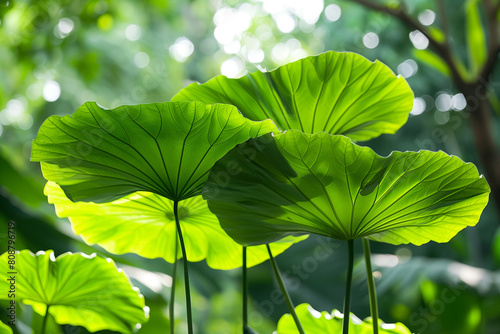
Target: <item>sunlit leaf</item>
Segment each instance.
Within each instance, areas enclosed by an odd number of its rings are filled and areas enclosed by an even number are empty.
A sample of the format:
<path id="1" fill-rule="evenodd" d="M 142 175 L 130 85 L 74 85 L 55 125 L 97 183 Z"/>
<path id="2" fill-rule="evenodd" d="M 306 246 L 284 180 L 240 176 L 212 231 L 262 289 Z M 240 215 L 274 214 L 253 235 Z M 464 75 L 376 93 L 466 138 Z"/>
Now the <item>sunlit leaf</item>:
<path id="1" fill-rule="evenodd" d="M 69 324 L 75 326 L 82 326 L 93 332 L 106 329 L 130 334 L 138 323 L 144 323 L 148 317 L 143 296 L 133 287 L 125 274 L 117 268 L 112 260 L 78 253 L 66 253 L 55 258 L 53 251 L 39 252 L 35 255 L 26 249 L 16 254 L 15 269 L 15 285 L 16 301 L 31 305 L 38 314 L 45 315 L 47 305 L 51 306 L 48 311 L 58 324 Z M 0 287 L 1 291 L 7 291 L 12 270 L 7 267 L 8 253 L 4 253 L 0 258 L 2 269 L 0 273 Z M 8 294 L 1 294 L 0 299 L 6 299 Z"/>
<path id="2" fill-rule="evenodd" d="M 394 133 L 406 122 L 413 103 L 413 93 L 404 79 L 400 77 L 396 77 L 388 67 L 378 61 L 372 62 L 357 54 L 350 53 L 327 52 L 317 56 L 305 58 L 264 73 L 258 71 L 238 79 L 229 79 L 223 76 L 218 76 L 203 84 L 193 83 L 179 92 L 173 99 L 180 101 L 200 101 L 206 103 L 226 103 L 234 105 L 247 117 L 253 120 L 272 119 L 281 130 L 296 129 L 308 133 L 324 131 L 334 134 L 344 134 L 355 140 L 367 140 L 385 133 Z"/>
<path id="3" fill-rule="evenodd" d="M 0 321 L 0 334 L 12 334 L 13 332 L 10 326 L 7 325 Z"/>
<path id="4" fill-rule="evenodd" d="M 69 217 L 76 234 L 81 236 L 88 244 L 98 244 L 113 254 L 121 254 L 131 252 L 147 258 L 162 258 L 169 262 L 173 263 L 175 259 L 176 230 L 173 209 L 173 202 L 156 194 L 145 192 L 138 192 L 113 202 L 100 204 L 84 202 L 71 202 L 54 182 L 48 182 L 45 188 L 45 192 L 48 197 L 49 203 L 55 204 L 56 211 L 59 217 Z M 189 261 L 194 262 L 205 260 L 210 267 L 216 269 L 232 269 L 242 266 L 242 247 L 230 238 L 221 227 L 216 216 L 210 212 L 205 201 L 199 195 L 180 202 L 179 207 L 180 222 L 182 229 L 187 250 L 187 257 Z M 265 245 L 248 247 L 247 254 L 247 263 L 248 267 L 258 264 L 267 260 L 269 256 Z M 272 250 L 274 255 L 278 255 L 303 238 L 289 237 L 271 245 Z M 177 258 L 183 257 L 179 247 Z"/>
<path id="5" fill-rule="evenodd" d="M 472 70 L 473 73 L 477 73 L 484 63 L 486 59 L 487 50 L 486 47 L 485 35 L 481 23 L 481 17 L 478 6 L 480 2 L 479 0 L 468 0 L 465 6 L 466 20 L 465 19 L 466 29 L 467 43 Z"/>
<path id="6" fill-rule="evenodd" d="M 307 334 L 342 333 L 342 326 L 343 316 L 339 311 L 334 310 L 330 313 L 325 311 L 321 312 L 315 310 L 308 304 L 300 304 L 295 309 L 298 316 L 304 329 Z M 349 329 L 349 333 L 356 334 L 373 334 L 373 326 L 370 319 L 361 320 L 351 313 Z M 286 314 L 279 319 L 277 331 L 278 334 L 297 334 L 298 330 L 292 317 L 290 314 Z M 386 324 L 379 320 L 379 334 L 411 334 L 410 330 L 401 323 L 391 324 Z"/>
<path id="7" fill-rule="evenodd" d="M 439 71 L 445 75 L 450 75 L 451 71 L 450 73 L 449 65 L 441 59 L 441 58 L 431 51 L 427 50 L 415 50 L 414 52 L 416 57 L 420 60 L 435 68 L 435 69 Z"/>
<path id="8" fill-rule="evenodd" d="M 199 194 L 213 164 L 235 145 L 257 136 L 277 130 L 272 121 L 253 122 L 243 117 L 235 107 L 227 105 L 206 105 L 196 102 L 171 102 L 131 106 L 122 106 L 115 109 L 104 109 L 92 102 L 83 105 L 71 116 L 51 116 L 43 123 L 33 144 L 32 161 L 40 161 L 45 178 L 60 185 L 70 199 L 98 202 L 105 202 L 120 198 L 137 191 L 149 191 L 179 201 Z"/>
<path id="9" fill-rule="evenodd" d="M 418 245 L 431 241 L 447 242 L 459 231 L 468 226 L 475 225 L 488 201 L 489 187 L 484 177 L 480 176 L 474 165 L 442 152 L 421 151 L 417 152 L 393 152 L 389 157 L 381 157 L 369 148 L 353 144 L 349 138 L 321 133 L 312 135 L 290 130 L 285 133 L 264 136 L 240 145 L 229 153 L 214 166 L 204 190 L 204 195 L 212 212 L 216 214 L 226 232 L 238 242 L 244 244 L 259 244 L 302 233 L 314 233 L 342 240 L 347 240 L 365 237 L 375 240 L 394 244 L 411 243 Z M 221 182 L 218 176 L 227 169 L 228 163 L 240 172 Z"/>

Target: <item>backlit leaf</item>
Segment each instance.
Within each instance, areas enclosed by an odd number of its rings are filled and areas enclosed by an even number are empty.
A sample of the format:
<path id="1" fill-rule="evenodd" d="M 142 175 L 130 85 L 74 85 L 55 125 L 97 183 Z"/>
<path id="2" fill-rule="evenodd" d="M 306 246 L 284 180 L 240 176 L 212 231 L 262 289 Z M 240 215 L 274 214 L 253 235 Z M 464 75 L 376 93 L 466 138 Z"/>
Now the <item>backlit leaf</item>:
<path id="1" fill-rule="evenodd" d="M 176 230 L 173 209 L 173 202 L 156 194 L 145 192 L 138 192 L 113 202 L 100 204 L 84 202 L 73 202 L 67 199 L 63 191 L 54 182 L 48 182 L 45 188 L 45 192 L 48 197 L 49 203 L 55 204 L 56 210 L 59 217 L 69 217 L 76 234 L 81 236 L 88 244 L 98 244 L 113 254 L 121 254 L 131 252 L 147 258 L 162 258 L 169 262 L 173 263 L 175 259 Z M 187 257 L 189 261 L 194 262 L 205 260 L 210 267 L 216 269 L 230 269 L 242 267 L 242 247 L 230 238 L 221 227 L 216 216 L 210 212 L 205 201 L 199 195 L 180 202 L 179 207 L 180 222 L 187 250 Z M 247 266 L 251 267 L 267 260 L 269 256 L 265 245 L 251 247 L 247 248 Z M 274 255 L 280 254 L 294 243 L 305 238 L 288 237 L 270 245 Z M 177 259 L 182 257 L 179 245 Z"/>
<path id="2" fill-rule="evenodd" d="M 203 185 L 213 164 L 235 145 L 257 136 L 277 130 L 272 121 L 253 122 L 243 117 L 235 107 L 227 105 L 207 105 L 197 102 L 171 102 L 130 106 L 122 106 L 115 109 L 104 109 L 91 101 L 82 106 L 71 116 L 51 116 L 43 123 L 33 144 L 32 161 L 40 161 L 45 178 L 58 184 L 63 188 L 68 197 L 74 201 L 108 202 L 138 191 L 148 191 L 178 201 L 200 194 Z"/>
<path id="3" fill-rule="evenodd" d="M 230 79 L 220 75 L 203 84 L 193 83 L 182 90 L 172 99 L 179 101 L 200 101 L 206 103 L 226 103 L 234 105 L 247 117 L 253 120 L 272 119 L 281 130 L 296 129 L 308 133 L 324 131 L 334 134 L 344 134 L 355 140 L 367 140 L 385 133 L 394 133 L 406 122 L 413 103 L 413 93 L 404 79 L 396 76 L 388 67 L 378 61 L 372 62 L 355 53 L 326 52 L 317 56 L 309 57 L 280 67 L 272 71 L 263 73 L 258 71 L 237 79 Z"/>
<path id="4" fill-rule="evenodd" d="M 264 136 L 238 146 L 230 152 L 214 166 L 204 190 L 211 211 L 217 215 L 222 226 L 231 237 L 241 244 L 257 244 L 271 242 L 284 236 L 305 233 L 314 233 L 342 240 L 348 240 L 364 237 L 393 244 L 411 243 L 418 245 L 431 241 L 446 242 L 465 227 L 475 225 L 488 201 L 489 187 L 484 177 L 480 176 L 474 165 L 442 152 L 421 151 L 417 152 L 393 152 L 389 157 L 381 157 L 369 148 L 353 144 L 348 137 L 321 133 L 312 135 L 290 130 L 285 133 Z M 218 176 L 227 169 L 228 163 L 240 172 L 221 182 Z"/>
<path id="5" fill-rule="evenodd" d="M 342 333 L 342 326 L 343 316 L 339 311 L 334 310 L 330 313 L 325 311 L 321 312 L 315 310 L 308 304 L 300 304 L 295 309 L 298 316 L 304 329 L 307 334 Z M 370 319 L 361 320 L 351 313 L 349 329 L 349 333 L 356 334 L 373 334 L 373 326 Z M 278 321 L 277 334 L 298 334 L 298 330 L 292 317 L 290 314 L 286 314 Z M 386 324 L 379 320 L 379 334 L 412 334 L 402 323 L 390 324 Z"/>
<path id="6" fill-rule="evenodd" d="M 83 326 L 92 332 L 106 329 L 130 334 L 138 323 L 144 323 L 148 317 L 143 296 L 131 284 L 127 276 L 117 268 L 112 260 L 91 255 L 66 253 L 55 258 L 53 251 L 39 252 L 35 255 L 26 249 L 16 254 L 15 269 L 15 286 L 16 300 L 28 305 L 32 305 L 35 311 L 41 315 L 45 315 L 46 306 L 50 305 L 49 312 L 58 324 L 69 324 L 75 326 Z M 8 253 L 4 253 L 0 258 L 2 269 L 0 273 L 0 289 L 7 292 L 11 270 L 7 267 Z M 0 299 L 6 299 L 8 294 L 1 294 Z"/>

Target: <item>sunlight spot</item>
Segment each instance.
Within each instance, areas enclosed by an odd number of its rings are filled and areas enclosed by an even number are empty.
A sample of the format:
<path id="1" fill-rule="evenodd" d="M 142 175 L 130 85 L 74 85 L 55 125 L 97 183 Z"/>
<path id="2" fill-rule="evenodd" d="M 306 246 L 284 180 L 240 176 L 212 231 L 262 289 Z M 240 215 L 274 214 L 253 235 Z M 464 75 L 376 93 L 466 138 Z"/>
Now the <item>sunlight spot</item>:
<path id="1" fill-rule="evenodd" d="M 410 32 L 409 36 L 412 43 L 416 49 L 423 50 L 427 48 L 429 44 L 429 40 L 427 38 L 424 34 L 417 30 Z"/>
<path id="2" fill-rule="evenodd" d="M 61 93 L 61 89 L 59 83 L 55 81 L 51 80 L 49 80 L 44 85 L 42 94 L 44 99 L 49 102 L 53 102 L 59 99 Z"/>
<path id="3" fill-rule="evenodd" d="M 223 62 L 221 66 L 221 73 L 225 76 L 229 78 L 237 78 L 241 76 L 245 73 L 245 67 L 243 62 L 240 58 L 236 57 L 232 57 Z"/>
<path id="4" fill-rule="evenodd" d="M 265 54 L 263 50 L 262 49 L 259 49 L 255 50 L 249 51 L 247 57 L 248 61 L 255 64 L 260 63 L 265 60 Z"/>
<path id="5" fill-rule="evenodd" d="M 417 64 L 413 59 L 408 59 L 399 65 L 397 69 L 398 74 L 399 74 L 405 78 L 408 78 L 412 76 L 417 73 L 418 69 L 418 65 Z"/>
<path id="6" fill-rule="evenodd" d="M 237 41 L 234 40 L 227 44 L 224 44 L 224 51 L 229 54 L 237 54 L 241 49 L 241 43 L 238 41 Z"/>
<path id="7" fill-rule="evenodd" d="M 434 23 L 436 16 L 435 12 L 429 9 L 426 9 L 418 15 L 418 19 L 421 24 L 425 26 L 428 26 Z"/>
<path id="8" fill-rule="evenodd" d="M 395 267 L 399 262 L 398 258 L 396 255 L 388 254 L 375 254 L 371 257 L 373 258 L 373 262 L 376 266 L 381 267 Z"/>
<path id="9" fill-rule="evenodd" d="M 462 93 L 460 93 L 453 96 L 451 101 L 452 105 L 452 108 L 456 111 L 460 111 L 465 109 L 467 105 L 466 99 Z"/>
<path id="10" fill-rule="evenodd" d="M 372 274 L 372 276 L 376 279 L 381 279 L 382 277 L 382 273 L 379 271 L 374 271 Z"/>
<path id="11" fill-rule="evenodd" d="M 61 39 L 66 37 L 70 34 L 74 27 L 74 23 L 71 19 L 67 18 L 63 18 L 61 19 L 60 19 L 58 24 L 55 26 L 54 31 L 54 35 L 59 38 L 61 38 Z"/>
<path id="12" fill-rule="evenodd" d="M 131 41 L 135 41 L 139 40 L 142 34 L 142 30 L 141 30 L 140 26 L 139 26 L 135 24 L 132 24 L 126 27 L 125 34 L 126 38 Z"/>
<path id="13" fill-rule="evenodd" d="M 471 286 L 476 286 L 485 278 L 486 274 L 486 270 L 480 268 L 476 268 L 471 266 L 460 263 L 453 263 L 449 265 L 448 270 L 452 275 L 456 276 L 465 283 Z"/>
<path id="14" fill-rule="evenodd" d="M 148 66 L 150 61 L 150 58 L 148 54 L 144 52 L 139 52 L 134 55 L 134 61 L 135 65 L 139 68 L 144 68 Z"/>
<path id="15" fill-rule="evenodd" d="M 340 19 L 341 15 L 341 9 L 338 5 L 334 4 L 331 4 L 326 7 L 324 12 L 325 16 L 328 21 L 334 22 Z"/>
<path id="16" fill-rule="evenodd" d="M 410 114 L 415 116 L 418 115 L 422 114 L 425 111 L 426 107 L 426 103 L 424 99 L 420 97 L 418 97 L 414 99 L 413 108 Z"/>
<path id="17" fill-rule="evenodd" d="M 280 64 L 285 63 L 288 58 L 289 54 L 289 50 L 286 44 L 282 43 L 277 43 L 273 48 L 271 53 L 271 57 L 274 62 Z"/>
<path id="18" fill-rule="evenodd" d="M 442 93 L 438 95 L 435 101 L 436 110 L 437 109 L 440 111 L 447 111 L 451 109 L 452 107 L 452 96 L 446 93 Z"/>
<path id="19" fill-rule="evenodd" d="M 379 38 L 377 34 L 373 32 L 367 32 L 363 37 L 363 43 L 365 46 L 366 47 L 370 49 L 373 49 L 378 46 L 379 42 Z"/>
<path id="20" fill-rule="evenodd" d="M 273 18 L 279 30 L 284 33 L 289 33 L 293 31 L 296 27 L 297 24 L 295 18 L 293 17 L 289 14 L 285 12 L 281 13 L 279 13 L 275 15 L 273 15 Z"/>
<path id="21" fill-rule="evenodd" d="M 450 112 L 448 111 L 435 111 L 434 114 L 434 119 L 437 124 L 442 125 L 446 124 L 450 119 Z"/>
<path id="22" fill-rule="evenodd" d="M 184 62 L 194 51 L 194 44 L 187 38 L 183 36 L 179 38 L 178 38 L 172 46 L 170 46 L 169 51 L 170 55 L 177 61 L 180 62 Z"/>

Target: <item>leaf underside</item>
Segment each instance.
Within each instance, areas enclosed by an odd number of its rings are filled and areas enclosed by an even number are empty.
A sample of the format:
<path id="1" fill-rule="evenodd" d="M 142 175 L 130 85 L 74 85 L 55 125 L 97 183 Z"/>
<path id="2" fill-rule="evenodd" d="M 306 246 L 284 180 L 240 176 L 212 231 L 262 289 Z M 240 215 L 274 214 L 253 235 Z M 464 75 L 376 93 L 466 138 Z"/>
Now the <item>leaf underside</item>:
<path id="1" fill-rule="evenodd" d="M 131 334 L 137 323 L 144 323 L 148 316 L 145 312 L 145 304 L 144 297 L 133 287 L 125 274 L 117 268 L 112 260 L 98 257 L 94 255 L 90 256 L 79 253 L 65 253 L 55 259 L 53 251 L 39 252 L 35 255 L 26 249 L 16 254 L 16 299 L 32 306 L 37 313 L 45 315 L 46 305 L 50 305 L 49 312 L 58 324 L 69 324 L 75 326 L 82 326 L 93 332 L 107 329 Z M 7 261 L 8 253 L 4 253 L 0 258 L 4 270 L 0 271 L 0 288 L 4 291 L 8 291 L 8 274 Z M 0 298 L 5 299 L 7 295 L 1 294 Z"/>
<path id="2" fill-rule="evenodd" d="M 119 107 L 115 109 L 104 109 L 92 101 L 81 106 L 72 116 L 51 116 L 42 125 L 36 138 L 33 143 L 32 160 L 41 162 L 44 177 L 59 184 L 72 201 L 108 202 L 138 191 L 149 191 L 173 200 L 179 201 L 199 194 L 213 164 L 235 145 L 257 136 L 276 130 L 275 125 L 269 120 L 261 122 L 254 122 L 244 118 L 235 107 L 227 105 L 207 105 L 197 102 L 171 102 Z"/>
<path id="3" fill-rule="evenodd" d="M 263 73 L 258 71 L 237 79 L 230 79 L 220 75 L 203 84 L 193 83 L 182 90 L 171 100 L 184 101 L 200 101 L 206 103 L 227 103 L 235 106 L 247 117 L 253 120 L 272 119 L 281 130 L 296 129 L 306 133 L 313 133 L 324 131 L 333 134 L 343 134 L 355 140 L 367 140 L 385 133 L 394 133 L 406 122 L 413 105 L 413 93 L 404 79 L 396 76 L 388 67 L 378 61 L 373 62 L 355 53 L 326 52 L 317 56 L 308 57 L 280 67 L 272 71 Z"/>
<path id="4" fill-rule="evenodd" d="M 58 217 L 69 217 L 76 234 L 81 236 L 86 243 L 99 245 L 113 254 L 134 253 L 146 258 L 162 258 L 171 263 L 175 260 L 176 229 L 172 201 L 158 195 L 146 192 L 138 192 L 110 203 L 71 202 L 54 182 L 48 182 L 45 188 L 49 203 L 54 204 Z M 242 266 L 242 247 L 230 238 L 221 227 L 216 216 L 209 211 L 206 201 L 200 195 L 180 202 L 179 207 L 180 222 L 186 247 L 188 261 L 193 262 L 206 260 L 209 267 L 216 269 L 234 269 Z M 265 261 L 269 258 L 265 245 L 247 248 L 247 266 L 251 267 Z M 305 238 L 288 237 L 270 245 L 274 255 L 280 254 L 296 242 Z M 183 257 L 178 246 L 177 260 Z"/>
<path id="5" fill-rule="evenodd" d="M 292 130 L 282 134 L 267 135 L 240 145 L 231 151 L 215 165 L 204 188 L 204 196 L 207 200 L 211 211 L 217 215 L 222 226 L 231 237 L 243 244 L 257 244 L 270 242 L 286 235 L 297 235 L 303 233 L 314 233 L 342 240 L 348 240 L 364 237 L 393 244 L 411 243 L 418 245 L 431 241 L 446 242 L 462 229 L 476 224 L 488 200 L 489 186 L 483 177 L 479 175 L 474 165 L 442 152 L 421 151 L 417 152 L 393 152 L 389 157 L 381 157 L 368 147 L 360 147 L 344 136 L 335 136 L 324 133 L 310 135 Z M 223 182 L 217 177 L 227 169 L 228 164 L 240 172 Z"/>
<path id="6" fill-rule="evenodd" d="M 315 310 L 308 304 L 300 304 L 295 309 L 298 316 L 304 329 L 307 334 L 342 333 L 342 326 L 343 316 L 339 311 L 334 310 L 330 313 L 325 311 L 321 312 Z M 351 313 L 349 331 L 349 333 L 356 334 L 373 334 L 373 326 L 370 319 L 361 320 Z M 277 334 L 297 334 L 298 332 L 294 320 L 290 314 L 286 314 L 278 321 Z M 379 320 L 379 334 L 411 334 L 410 330 L 401 323 L 391 324 L 386 324 Z"/>

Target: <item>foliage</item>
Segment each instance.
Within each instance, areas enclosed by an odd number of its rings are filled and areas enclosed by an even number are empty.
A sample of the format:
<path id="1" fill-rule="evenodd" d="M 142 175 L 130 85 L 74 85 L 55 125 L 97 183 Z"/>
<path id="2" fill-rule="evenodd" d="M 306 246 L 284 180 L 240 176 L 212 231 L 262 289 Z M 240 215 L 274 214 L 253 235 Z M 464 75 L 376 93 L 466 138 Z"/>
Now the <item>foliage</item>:
<path id="1" fill-rule="evenodd" d="M 26 304 L 31 305 L 36 312 L 44 316 L 48 313 L 53 316 L 56 322 L 60 324 L 68 324 L 85 327 L 92 332 L 106 329 L 124 332 L 132 332 L 137 323 L 144 323 L 148 317 L 143 296 L 139 294 L 138 290 L 132 287 L 128 278 L 123 272 L 117 269 L 113 261 L 94 256 L 67 253 L 55 258 L 53 251 L 40 252 L 35 255 L 28 251 L 24 250 L 16 254 L 16 272 L 14 280 L 10 280 L 9 271 L 7 267 L 9 253 L 4 253 L 0 258 L 4 269 L 0 274 L 2 290 L 9 291 L 9 285 L 14 281 L 16 298 Z M 8 295 L 2 295 L 1 299 L 6 299 Z"/>

